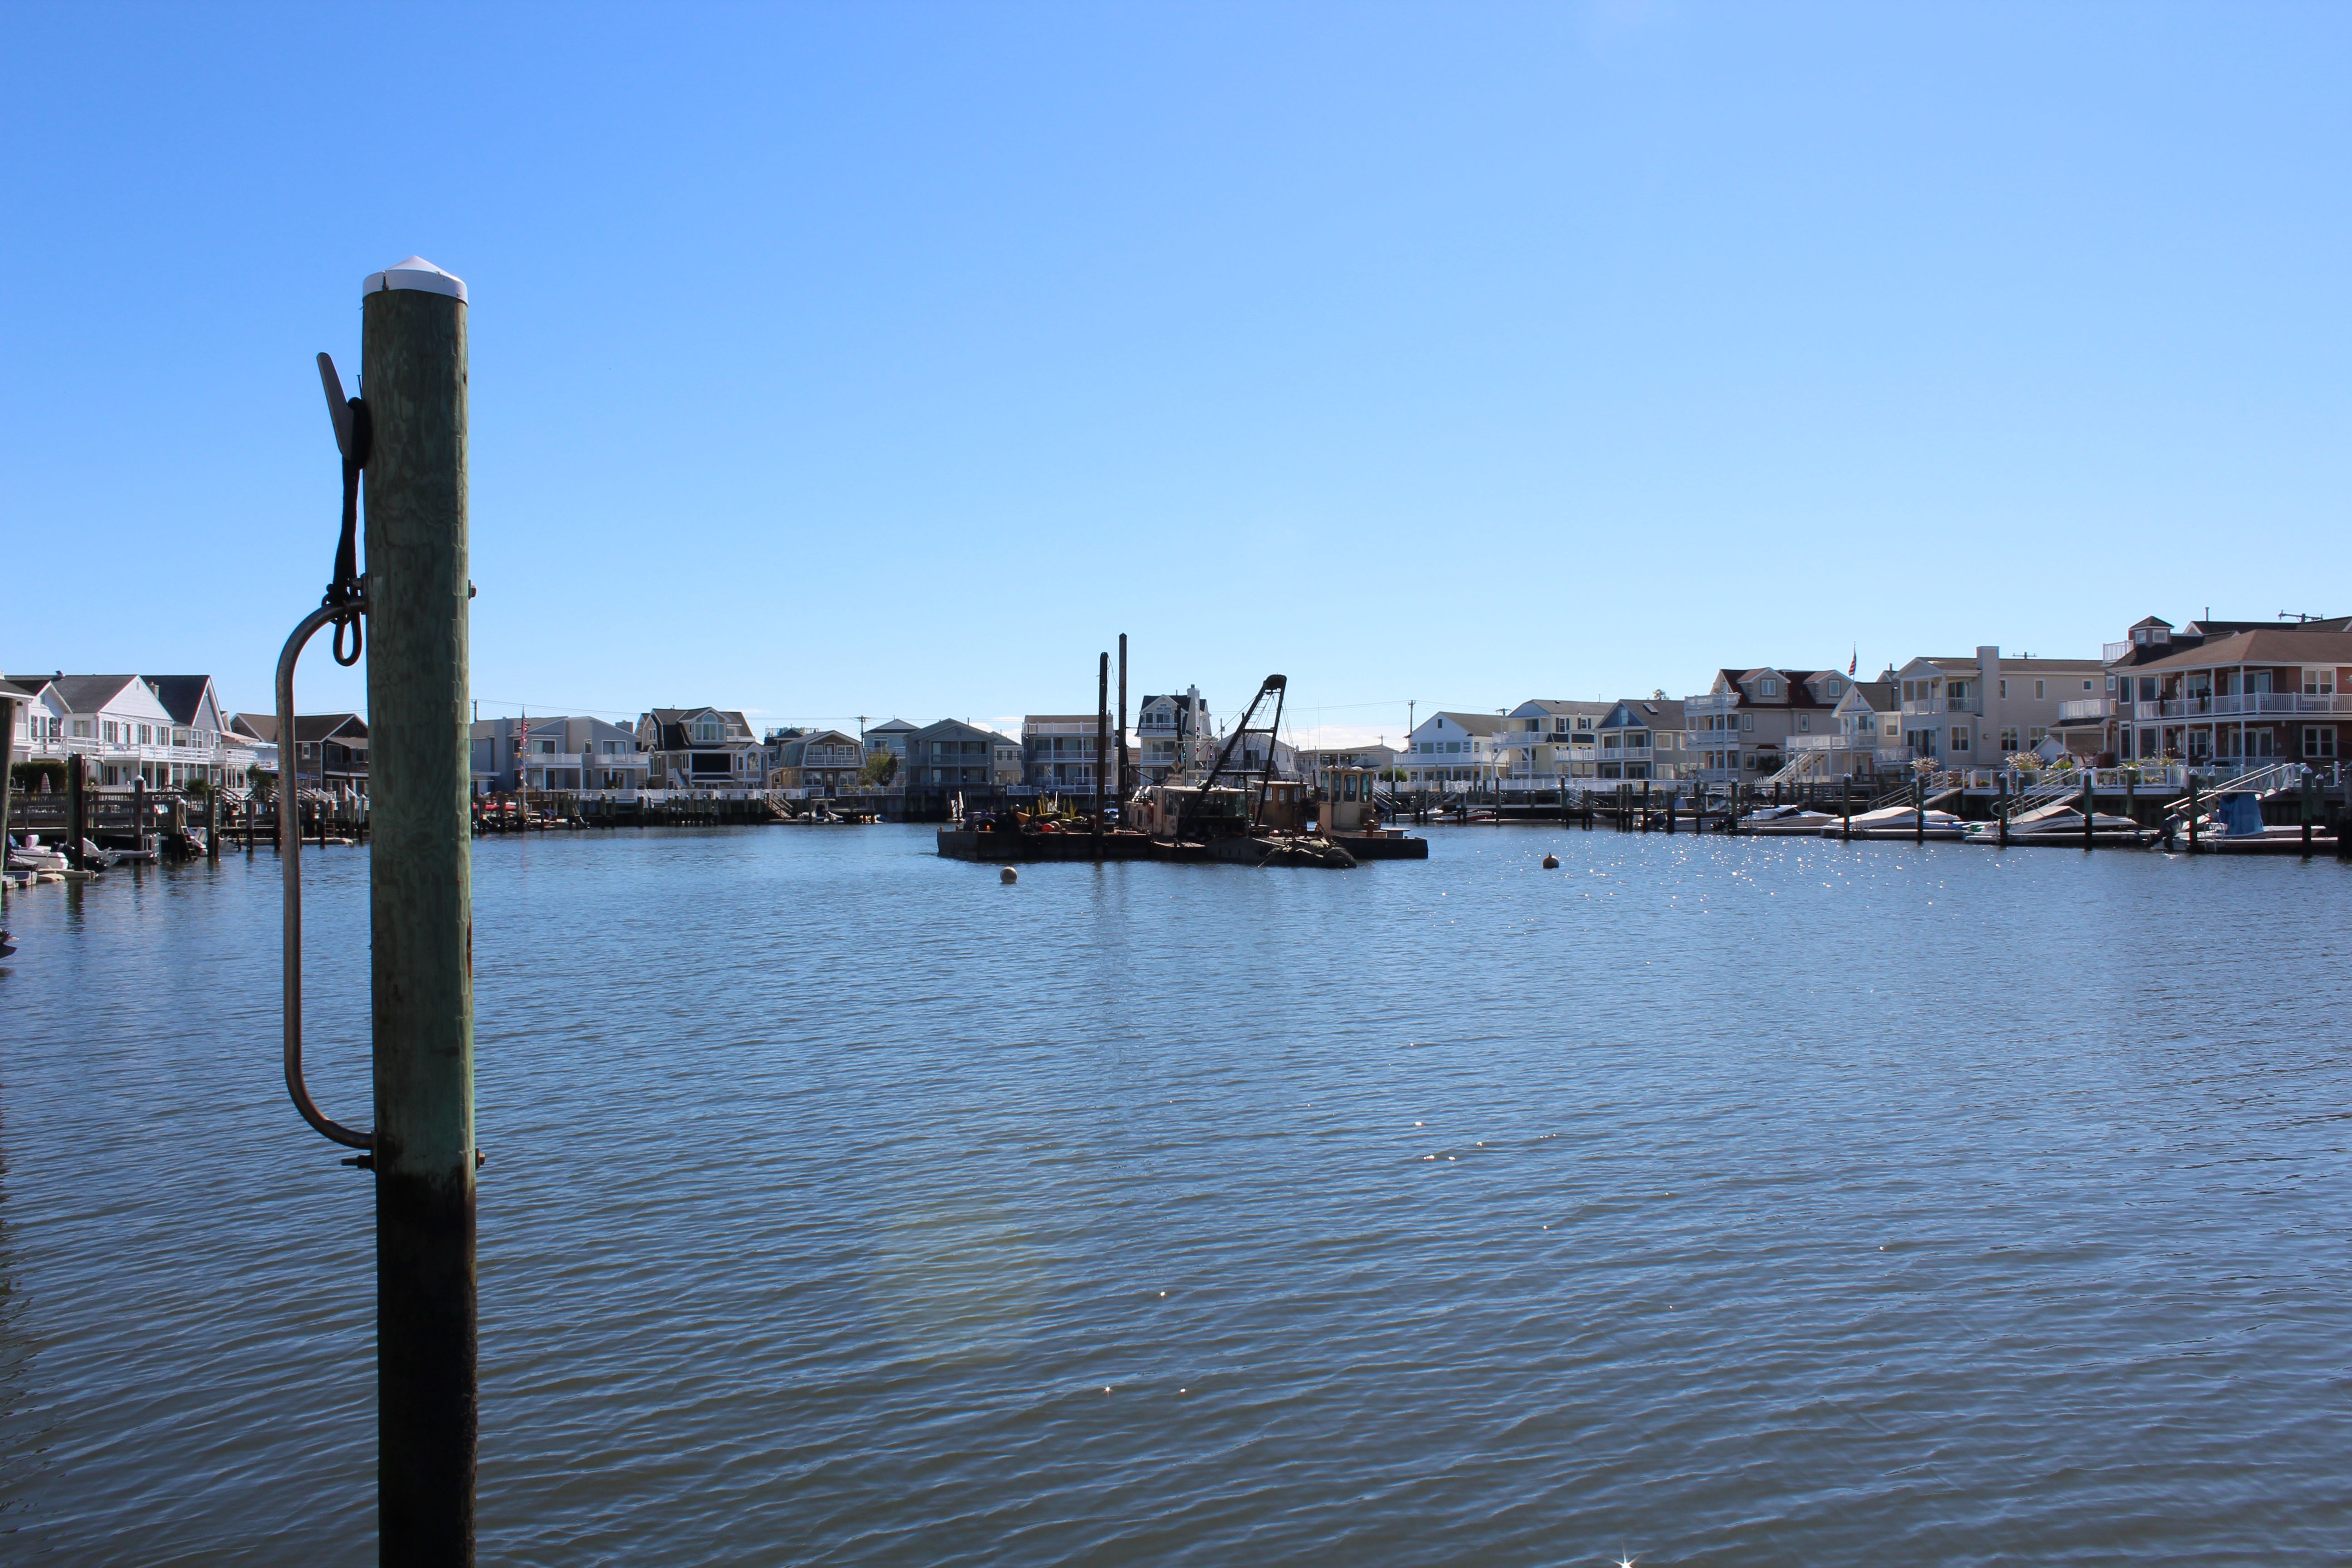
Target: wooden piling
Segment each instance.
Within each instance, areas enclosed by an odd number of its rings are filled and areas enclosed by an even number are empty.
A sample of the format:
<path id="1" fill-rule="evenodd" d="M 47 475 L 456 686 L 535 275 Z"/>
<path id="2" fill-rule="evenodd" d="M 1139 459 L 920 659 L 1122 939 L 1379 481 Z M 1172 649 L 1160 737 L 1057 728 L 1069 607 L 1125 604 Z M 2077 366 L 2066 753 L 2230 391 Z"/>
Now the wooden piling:
<path id="1" fill-rule="evenodd" d="M 88 803 L 87 758 L 83 753 L 74 752 L 68 757 L 68 805 L 70 823 L 71 842 L 68 847 L 68 859 L 75 869 L 89 870 L 82 847 L 88 835 Z"/>
<path id="2" fill-rule="evenodd" d="M 2081 797 L 2081 809 L 2083 816 L 2083 848 L 2087 852 L 2095 848 L 2095 816 L 2092 770 L 2087 766 L 2083 769 Z"/>
<path id="3" fill-rule="evenodd" d="M 14 699 L 0 694 L 0 869 L 5 871 L 12 789 L 14 725 L 16 721 Z"/>
<path id="4" fill-rule="evenodd" d="M 1106 801 L 1105 773 L 1109 759 L 1108 743 L 1109 656 L 1107 651 L 1099 655 L 1097 743 L 1091 770 L 1095 796 L 1092 833 L 1092 857 L 1099 862 L 1103 853 L 1103 834 Z"/>
<path id="5" fill-rule="evenodd" d="M 1118 764 L 1116 799 L 1124 806 L 1134 786 L 1130 774 L 1130 762 L 1128 740 L 1129 727 L 1128 697 L 1128 634 L 1122 633 L 1118 637 L 1118 651 L 1117 737 Z"/>
<path id="6" fill-rule="evenodd" d="M 371 782 L 380 852 L 370 856 L 375 1109 L 380 1563 L 387 1565 L 472 1564 L 478 1429 L 475 1145 L 469 834 L 467 307 L 462 282 L 419 261 L 373 277 L 362 297 L 362 386 L 373 426 L 373 451 L 365 470 Z"/>

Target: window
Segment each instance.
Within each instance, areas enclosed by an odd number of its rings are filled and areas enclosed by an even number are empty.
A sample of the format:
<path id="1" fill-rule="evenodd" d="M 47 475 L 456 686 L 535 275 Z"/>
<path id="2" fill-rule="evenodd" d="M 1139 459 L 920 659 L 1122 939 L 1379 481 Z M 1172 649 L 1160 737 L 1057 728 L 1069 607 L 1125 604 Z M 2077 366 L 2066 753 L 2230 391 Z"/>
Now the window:
<path id="1" fill-rule="evenodd" d="M 140 744 L 149 744 L 153 742 L 154 733 L 153 726 L 142 723 L 138 726 L 138 740 Z"/>
<path id="2" fill-rule="evenodd" d="M 1776 679 L 1767 679 L 1760 682 L 1759 689 L 1761 695 L 1768 698 L 1779 696 L 1780 688 L 1779 683 Z"/>
<path id="3" fill-rule="evenodd" d="M 2004 754 L 2016 752 L 2019 749 L 2019 731 L 2014 727 L 2007 727 L 2000 731 L 2000 748 Z"/>
<path id="4" fill-rule="evenodd" d="M 1833 700 L 1843 694 L 1843 683 L 1839 679 L 1833 678 L 1825 682 L 1825 694 Z"/>
<path id="5" fill-rule="evenodd" d="M 1955 680 L 1948 683 L 1948 696 L 1950 701 L 1956 704 L 1964 703 L 1969 700 L 1969 685 L 1967 681 Z"/>
<path id="6" fill-rule="evenodd" d="M 2046 699 L 2046 681 L 2037 679 L 2034 683 L 2034 697 L 2038 700 Z"/>
<path id="7" fill-rule="evenodd" d="M 541 739 L 531 742 L 531 751 L 537 754 L 555 754 L 556 743 L 552 739 Z"/>
<path id="8" fill-rule="evenodd" d="M 715 718 L 706 718 L 696 721 L 693 731 L 694 741 L 700 742 L 716 742 L 721 739 L 721 723 Z"/>
<path id="9" fill-rule="evenodd" d="M 2326 696 L 2334 694 L 2336 671 L 2333 667 L 2320 668 L 2305 668 L 2303 672 L 2303 693 L 2309 696 Z"/>
<path id="10" fill-rule="evenodd" d="M 1950 749 L 1955 752 L 1968 751 L 1969 747 L 1969 731 L 1964 727 L 1954 727 L 1950 731 Z"/>
<path id="11" fill-rule="evenodd" d="M 2032 726 L 2028 732 L 2028 748 L 2038 748 L 2047 737 L 2048 731 L 2042 726 Z"/>
<path id="12" fill-rule="evenodd" d="M 2307 759 L 2331 759 L 2337 754 L 2336 728 L 2331 725 L 2305 726 L 2304 730 L 2304 756 Z"/>
<path id="13" fill-rule="evenodd" d="M 1743 713 L 1740 717 L 1741 721 L 1740 726 L 1741 730 L 1750 731 L 1754 730 L 1755 725 L 1753 714 Z"/>
<path id="14" fill-rule="evenodd" d="M 1810 715 L 1799 715 L 1797 727 L 1800 732 L 1810 732 L 1811 729 Z"/>
<path id="15" fill-rule="evenodd" d="M 2000 699 L 2005 700 L 2009 697 L 2007 681 L 2004 678 L 1997 682 L 1997 694 Z"/>
<path id="16" fill-rule="evenodd" d="M 1908 702 L 1916 700 L 1915 693 L 1916 682 L 1909 680 L 1906 680 L 1902 682 L 1901 697 L 1904 701 Z"/>
<path id="17" fill-rule="evenodd" d="M 2090 691 L 2094 689 L 2094 686 L 2092 680 L 2086 678 L 2083 680 L 2082 689 L 2085 691 Z"/>

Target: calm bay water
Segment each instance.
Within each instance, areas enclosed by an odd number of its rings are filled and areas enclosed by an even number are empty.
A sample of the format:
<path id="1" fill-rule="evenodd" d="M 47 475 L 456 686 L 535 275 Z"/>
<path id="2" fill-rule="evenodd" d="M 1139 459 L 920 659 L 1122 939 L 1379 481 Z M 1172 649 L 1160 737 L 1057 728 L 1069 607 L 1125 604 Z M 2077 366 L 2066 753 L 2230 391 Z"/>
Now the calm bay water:
<path id="1" fill-rule="evenodd" d="M 1437 827 L 1432 861 L 1336 873 L 1120 865 L 1024 868 L 1019 886 L 932 856 L 921 828 L 552 836 L 477 847 L 483 1385 L 480 1528 L 485 1563 L 1596 1563 L 2332 1562 L 2352 1559 L 2348 869 L 2331 864 Z M 300 1125 L 277 1081 L 275 859 L 266 855 L 14 897 L 0 986 L 0 1560 L 86 1563 L 362 1563 L 373 1561 L 370 1183 Z M 309 854 L 314 1086 L 330 1113 L 365 1122 L 365 855 Z"/>

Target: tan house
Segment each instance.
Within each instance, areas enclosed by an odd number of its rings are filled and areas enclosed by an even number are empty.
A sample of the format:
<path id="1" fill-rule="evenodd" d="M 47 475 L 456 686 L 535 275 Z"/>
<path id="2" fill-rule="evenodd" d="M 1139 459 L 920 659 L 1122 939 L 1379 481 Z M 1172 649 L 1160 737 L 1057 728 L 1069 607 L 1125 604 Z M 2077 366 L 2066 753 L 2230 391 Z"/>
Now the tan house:
<path id="1" fill-rule="evenodd" d="M 1685 698 L 1681 705 L 1696 760 L 1689 774 L 1713 784 L 1751 781 L 1779 772 L 1790 759 L 1792 737 L 1833 734 L 1832 715 L 1853 680 L 1843 671 L 1762 667 L 1743 670 L 1721 668 L 1707 693 Z"/>
<path id="2" fill-rule="evenodd" d="M 1973 658 L 1921 658 L 1911 660 L 1896 671 L 1903 742 L 1914 758 L 1930 758 L 1948 768 L 2000 767 L 2009 755 L 2038 747 L 2056 731 L 2064 703 L 2095 696 L 2105 674 L 2102 660 L 2004 658 L 1996 646 L 1980 646 Z"/>

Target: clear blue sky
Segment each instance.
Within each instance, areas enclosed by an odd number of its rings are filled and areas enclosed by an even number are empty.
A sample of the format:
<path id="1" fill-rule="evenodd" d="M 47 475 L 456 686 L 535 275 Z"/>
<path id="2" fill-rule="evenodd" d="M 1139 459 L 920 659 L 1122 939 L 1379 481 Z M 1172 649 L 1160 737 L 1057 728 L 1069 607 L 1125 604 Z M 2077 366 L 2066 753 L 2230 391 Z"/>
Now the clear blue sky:
<path id="1" fill-rule="evenodd" d="M 355 363 L 361 276 L 419 251 L 472 289 L 474 686 L 488 712 L 719 701 L 769 718 L 1008 716 L 1092 708 L 1094 655 L 1132 633 L 1138 694 L 1198 681 L 1221 710 L 1279 668 L 1306 721 L 1399 732 L 1404 703 L 1487 710 L 1527 698 L 1702 689 L 1718 664 L 1869 664 L 1975 647 L 2084 654 L 2138 616 L 2352 611 L 2347 365 L 2352 365 L 2352 9 L 2324 5 L 859 6 L 11 8 L 0 13 L 0 203 L 9 240 L 0 331 L 0 669 L 213 671 L 233 705 L 266 706 L 274 650 L 329 574 L 339 479 L 310 355 Z M 320 658 L 303 705 L 355 703 L 359 686 Z"/>

